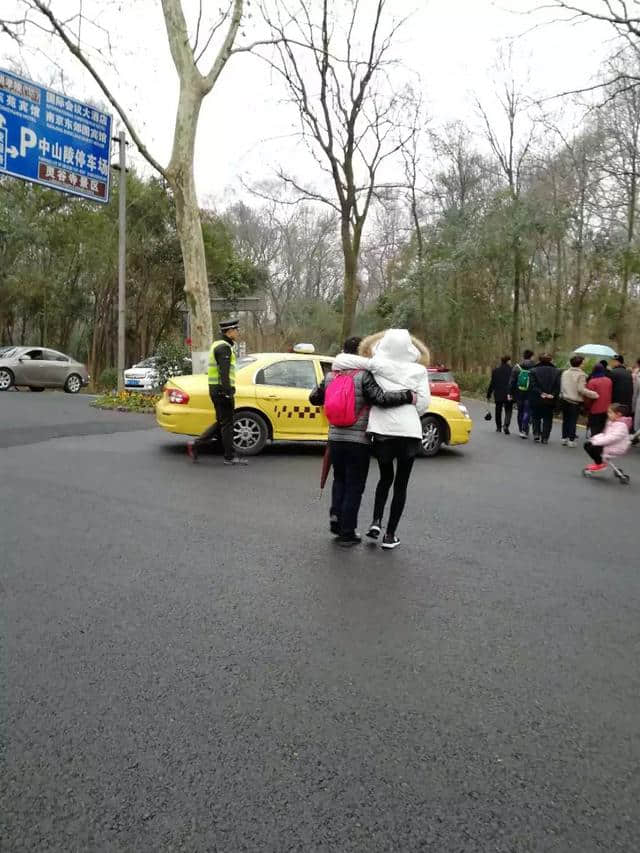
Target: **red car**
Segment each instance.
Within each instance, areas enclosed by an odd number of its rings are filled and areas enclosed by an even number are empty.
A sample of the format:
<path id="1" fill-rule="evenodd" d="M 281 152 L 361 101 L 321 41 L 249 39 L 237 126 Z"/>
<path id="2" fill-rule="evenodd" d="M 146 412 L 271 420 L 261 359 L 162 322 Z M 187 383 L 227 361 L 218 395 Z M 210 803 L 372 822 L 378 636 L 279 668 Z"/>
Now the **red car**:
<path id="1" fill-rule="evenodd" d="M 456 402 L 460 402 L 460 390 L 451 371 L 444 367 L 433 367 L 428 370 L 431 393 L 436 396 L 443 397 Z"/>

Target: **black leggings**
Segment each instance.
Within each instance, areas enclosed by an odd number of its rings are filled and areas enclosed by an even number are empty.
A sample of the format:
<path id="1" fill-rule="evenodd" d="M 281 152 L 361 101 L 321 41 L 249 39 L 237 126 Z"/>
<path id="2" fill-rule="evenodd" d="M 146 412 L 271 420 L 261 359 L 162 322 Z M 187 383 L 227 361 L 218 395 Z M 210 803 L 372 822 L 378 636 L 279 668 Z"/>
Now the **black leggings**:
<path id="1" fill-rule="evenodd" d="M 400 438 L 392 438 L 382 441 L 374 439 L 373 448 L 373 454 L 377 459 L 380 471 L 380 479 L 376 489 L 374 507 L 374 520 L 381 522 L 391 486 L 393 485 L 393 496 L 386 531 L 389 536 L 394 536 L 406 503 L 407 489 L 413 466 L 420 444 L 419 440 Z M 394 460 L 396 464 L 394 473 Z"/>
<path id="2" fill-rule="evenodd" d="M 592 444 L 591 441 L 586 441 L 584 444 L 584 448 L 586 452 L 592 459 L 596 464 L 603 464 L 603 447 Z"/>

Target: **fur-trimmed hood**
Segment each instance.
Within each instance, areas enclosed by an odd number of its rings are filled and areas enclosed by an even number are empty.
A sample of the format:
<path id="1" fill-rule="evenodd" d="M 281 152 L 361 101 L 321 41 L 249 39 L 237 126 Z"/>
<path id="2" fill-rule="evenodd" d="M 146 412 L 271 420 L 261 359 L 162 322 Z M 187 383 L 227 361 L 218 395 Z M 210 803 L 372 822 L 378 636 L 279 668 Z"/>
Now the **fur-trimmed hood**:
<path id="1" fill-rule="evenodd" d="M 397 346 L 404 347 L 407 352 L 407 356 L 401 360 L 411 360 L 427 368 L 430 363 L 430 352 L 427 346 L 416 337 L 411 335 L 405 330 L 390 329 L 386 331 L 376 333 L 364 338 L 359 347 L 359 354 L 370 359 L 377 350 L 378 352 L 384 337 L 386 338 L 380 354 L 389 359 L 394 359 L 396 356 Z M 417 350 L 415 358 L 408 358 L 410 344 Z M 389 346 L 389 352 L 385 351 Z"/>

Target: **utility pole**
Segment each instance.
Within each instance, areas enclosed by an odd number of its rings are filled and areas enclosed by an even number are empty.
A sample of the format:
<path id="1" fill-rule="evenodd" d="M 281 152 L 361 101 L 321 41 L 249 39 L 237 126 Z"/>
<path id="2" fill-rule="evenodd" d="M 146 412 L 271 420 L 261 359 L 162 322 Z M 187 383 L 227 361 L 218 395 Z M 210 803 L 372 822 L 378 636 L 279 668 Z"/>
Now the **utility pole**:
<path id="1" fill-rule="evenodd" d="M 125 350 L 126 322 L 126 186 L 127 182 L 126 155 L 126 140 L 124 131 L 121 131 L 118 136 L 113 139 L 119 143 L 119 165 L 113 167 L 118 169 L 120 173 L 119 186 L 119 248 L 118 271 L 118 321 L 117 384 L 118 391 L 124 390 Z"/>

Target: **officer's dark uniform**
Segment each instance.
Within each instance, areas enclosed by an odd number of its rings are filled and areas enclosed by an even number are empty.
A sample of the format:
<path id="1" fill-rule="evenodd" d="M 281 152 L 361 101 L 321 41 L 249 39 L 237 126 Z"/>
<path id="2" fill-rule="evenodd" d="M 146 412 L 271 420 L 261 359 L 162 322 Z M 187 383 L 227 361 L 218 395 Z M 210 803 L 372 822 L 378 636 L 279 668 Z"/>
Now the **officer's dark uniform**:
<path id="1" fill-rule="evenodd" d="M 225 334 L 232 329 L 237 329 L 239 324 L 237 320 L 220 322 L 221 338 L 213 343 L 210 350 L 208 373 L 209 394 L 216 413 L 216 423 L 203 432 L 195 441 L 189 443 L 188 452 L 195 461 L 199 447 L 217 438 L 221 439 L 226 463 L 245 463 L 246 459 L 237 459 L 233 445 L 234 398 L 235 394 L 236 364 L 235 342 Z"/>

